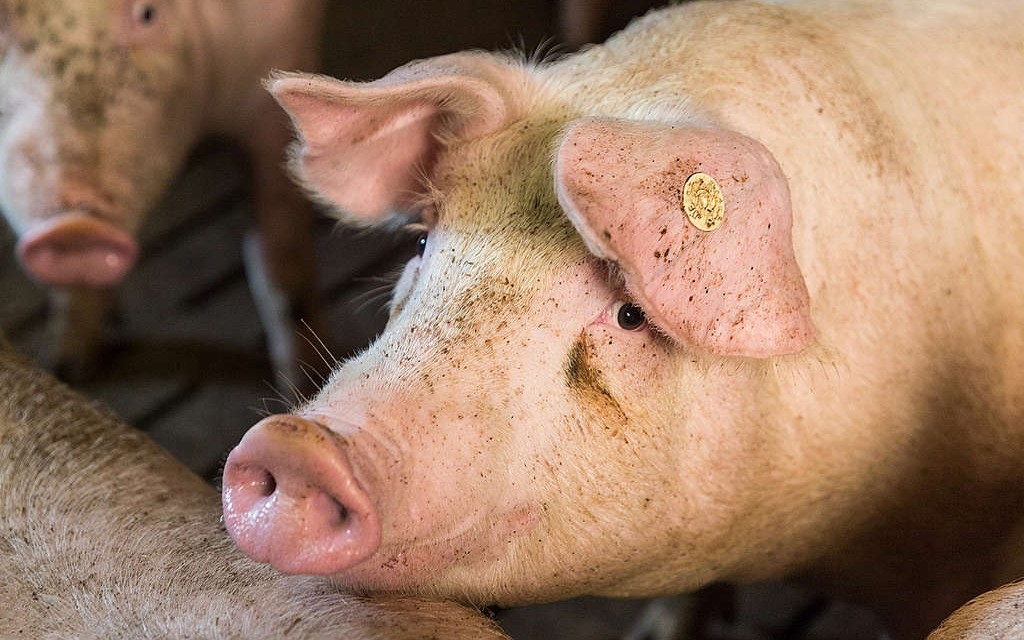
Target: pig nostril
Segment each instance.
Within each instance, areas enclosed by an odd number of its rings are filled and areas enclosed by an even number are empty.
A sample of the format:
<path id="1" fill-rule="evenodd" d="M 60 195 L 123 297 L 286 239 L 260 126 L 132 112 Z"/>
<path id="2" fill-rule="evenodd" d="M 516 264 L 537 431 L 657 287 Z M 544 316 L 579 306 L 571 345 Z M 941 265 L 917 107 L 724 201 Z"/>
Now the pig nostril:
<path id="1" fill-rule="evenodd" d="M 261 476 L 254 484 L 261 498 L 266 498 L 274 494 L 277 488 L 277 482 L 274 476 L 268 471 L 264 470 L 261 475 Z"/>
<path id="2" fill-rule="evenodd" d="M 350 518 L 350 513 L 348 508 L 342 503 L 335 500 L 336 509 L 338 514 L 339 522 L 344 523 L 348 522 Z"/>
<path id="3" fill-rule="evenodd" d="M 322 426 L 297 416 L 271 416 L 247 433 L 225 461 L 222 498 L 225 528 L 240 548 L 255 560 L 268 563 L 284 573 L 331 575 L 357 565 L 374 554 L 380 544 L 381 525 L 369 495 L 358 482 L 346 452 L 329 430 Z"/>

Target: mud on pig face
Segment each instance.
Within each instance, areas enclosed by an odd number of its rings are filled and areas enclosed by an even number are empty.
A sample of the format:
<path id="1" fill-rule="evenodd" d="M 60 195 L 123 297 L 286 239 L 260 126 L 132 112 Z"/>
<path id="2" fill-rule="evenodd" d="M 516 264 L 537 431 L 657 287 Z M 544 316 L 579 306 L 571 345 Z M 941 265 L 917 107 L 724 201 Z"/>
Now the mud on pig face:
<path id="1" fill-rule="evenodd" d="M 132 234 L 169 184 L 198 135 L 203 54 L 188 33 L 184 6 L 172 0 L 0 0 L 0 209 L 19 237 L 18 257 L 27 272 L 39 281 L 55 285 L 108 285 L 117 283 L 133 265 L 138 251 Z"/>
<path id="2" fill-rule="evenodd" d="M 758 294 L 776 315 L 775 326 L 747 311 L 729 346 L 716 316 L 675 321 L 669 294 L 633 276 L 647 269 L 617 251 L 612 225 L 589 210 L 604 197 L 635 196 L 591 181 L 599 166 L 646 180 L 617 154 L 603 156 L 593 139 L 616 135 L 635 142 L 649 140 L 642 127 L 613 120 L 574 119 L 565 104 L 529 104 L 526 69 L 485 56 L 461 54 L 410 65 L 374 83 L 348 84 L 313 76 L 281 76 L 271 89 L 295 120 L 303 141 L 294 161 L 301 181 L 355 224 L 378 224 L 399 210 L 420 210 L 420 252 L 406 266 L 395 289 L 389 325 L 370 349 L 341 366 L 318 397 L 292 415 L 270 416 L 250 431 L 225 463 L 223 497 L 227 529 L 247 553 L 286 572 L 325 574 L 352 588 L 420 590 L 479 602 L 520 603 L 583 593 L 629 594 L 652 593 L 702 583 L 735 567 L 741 554 L 729 531 L 771 527 L 777 513 L 764 500 L 765 477 L 749 451 L 768 456 L 770 435 L 756 430 L 723 440 L 720 431 L 759 420 L 757 376 L 722 354 L 789 354 L 809 339 L 805 292 L 790 251 L 763 250 L 751 265 L 759 274 L 780 269 L 794 277 L 788 287 Z M 766 207 L 777 231 L 758 240 L 765 246 L 788 246 L 788 211 Z M 752 142 L 746 156 L 721 170 L 775 170 Z M 659 231 L 659 242 L 678 246 L 697 233 L 680 225 Z M 733 182 L 726 195 L 741 202 L 749 193 L 764 181 Z M 672 324 L 656 328 L 643 312 Z"/>

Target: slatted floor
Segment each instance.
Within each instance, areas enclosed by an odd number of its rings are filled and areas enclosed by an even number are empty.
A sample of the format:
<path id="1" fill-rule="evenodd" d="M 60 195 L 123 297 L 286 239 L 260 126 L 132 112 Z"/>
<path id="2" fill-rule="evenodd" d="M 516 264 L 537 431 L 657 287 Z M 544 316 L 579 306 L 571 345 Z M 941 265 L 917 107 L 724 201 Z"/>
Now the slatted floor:
<path id="1" fill-rule="evenodd" d="M 141 261 L 119 291 L 119 313 L 109 328 L 102 370 L 79 389 L 105 403 L 129 423 L 144 430 L 196 471 L 215 483 L 226 451 L 265 413 L 283 409 L 271 385 L 273 377 L 263 346 L 263 335 L 242 268 L 240 238 L 247 224 L 250 205 L 247 185 L 235 154 L 222 144 L 203 145 L 143 229 Z M 503 48 L 518 44 L 530 51 L 553 33 L 553 4 L 548 0 L 508 3 L 497 0 L 436 0 L 428 13 L 411 0 L 385 0 L 373 3 L 330 3 L 325 55 L 328 73 L 358 79 L 374 77 L 407 60 L 470 47 Z M 331 328 L 328 339 L 335 355 L 343 356 L 367 343 L 384 322 L 381 280 L 409 248 L 387 235 L 345 232 L 327 217 L 317 220 L 316 261 Z M 720 630 L 722 639 L 801 638 L 860 640 L 877 637 L 877 628 L 861 611 L 841 605 L 821 603 L 801 591 L 774 585 L 742 591 L 734 624 Z M 582 640 L 609 640 L 622 636 L 643 609 L 643 603 L 586 598 L 555 605 L 519 609 L 499 614 L 510 633 L 519 640 L 559 637 Z M 24 277 L 13 260 L 14 237 L 0 225 L 0 328 L 28 355 L 38 354 L 45 340 L 46 299 L 43 290 Z M 814 621 L 808 626 L 792 626 L 802 615 Z"/>

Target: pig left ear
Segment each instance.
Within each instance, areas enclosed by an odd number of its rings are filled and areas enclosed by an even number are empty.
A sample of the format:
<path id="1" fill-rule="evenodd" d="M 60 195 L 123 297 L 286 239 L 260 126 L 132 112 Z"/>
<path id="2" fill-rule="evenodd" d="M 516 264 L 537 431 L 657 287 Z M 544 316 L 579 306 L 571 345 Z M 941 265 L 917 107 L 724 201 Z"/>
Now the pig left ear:
<path id="1" fill-rule="evenodd" d="M 628 291 L 656 325 L 676 342 L 723 355 L 766 357 L 796 353 L 813 340 L 807 288 L 793 253 L 789 193 L 784 175 L 770 152 L 755 140 L 727 130 L 608 119 L 583 119 L 570 125 L 558 147 L 555 180 L 559 201 L 594 255 L 616 262 L 623 272 Z"/>
<path id="2" fill-rule="evenodd" d="M 324 76 L 279 73 L 268 81 L 268 89 L 291 117 L 301 137 L 291 166 L 297 178 L 316 196 L 339 208 L 350 220 L 373 224 L 389 214 L 407 211 L 421 200 L 425 179 L 430 177 L 435 159 L 445 144 L 477 138 L 496 130 L 505 120 L 510 101 L 507 87 L 512 68 L 484 54 L 458 53 L 411 63 L 378 80 L 364 83 L 345 82 Z"/>

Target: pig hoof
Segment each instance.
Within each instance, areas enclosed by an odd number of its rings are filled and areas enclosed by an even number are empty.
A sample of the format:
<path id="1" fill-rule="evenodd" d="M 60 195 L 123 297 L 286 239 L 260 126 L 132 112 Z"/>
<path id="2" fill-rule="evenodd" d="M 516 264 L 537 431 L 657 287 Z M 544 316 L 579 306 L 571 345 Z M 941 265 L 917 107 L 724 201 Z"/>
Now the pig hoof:
<path id="1" fill-rule="evenodd" d="M 223 476 L 224 524 L 240 548 L 255 560 L 268 563 L 284 573 L 307 574 L 334 574 L 357 564 L 372 554 L 380 541 L 380 523 L 372 502 L 355 477 L 348 459 L 333 433 L 313 422 L 291 415 L 277 415 L 265 419 L 250 430 L 227 458 Z"/>

